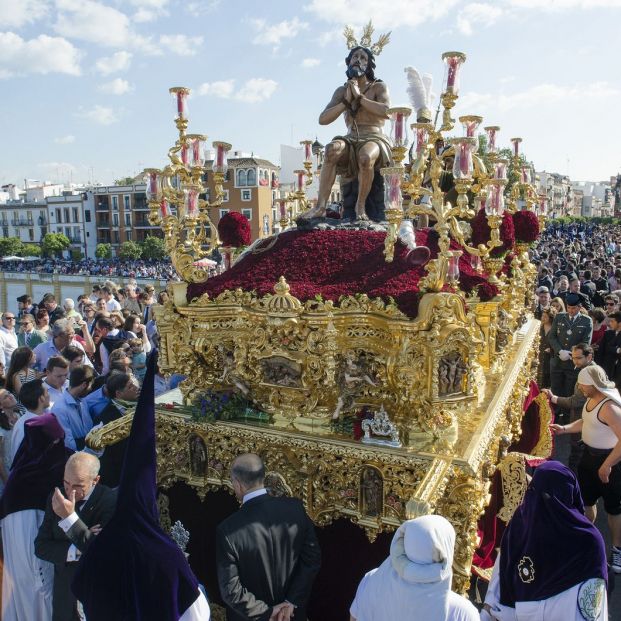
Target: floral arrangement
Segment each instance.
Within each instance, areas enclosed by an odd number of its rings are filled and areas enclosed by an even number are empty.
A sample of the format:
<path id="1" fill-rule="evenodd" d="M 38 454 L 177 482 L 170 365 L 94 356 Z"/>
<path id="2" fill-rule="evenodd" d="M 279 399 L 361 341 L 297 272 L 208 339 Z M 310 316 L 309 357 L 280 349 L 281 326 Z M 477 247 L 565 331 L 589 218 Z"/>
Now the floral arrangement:
<path id="1" fill-rule="evenodd" d="M 187 295 L 189 302 L 207 292 L 212 299 L 225 291 L 238 289 L 253 291 L 259 296 L 273 293 L 274 286 L 281 275 L 285 277 L 293 295 L 302 301 L 317 299 L 331 300 L 337 303 L 342 296 L 352 296 L 363 293 L 372 298 L 379 297 L 387 303 L 393 301 L 402 312 L 412 318 L 417 316 L 419 299 L 419 281 L 426 273 L 423 265 L 412 265 L 407 259 L 409 249 L 398 241 L 395 247 L 395 255 L 392 263 L 386 263 L 383 252 L 385 233 L 354 230 L 309 231 L 291 230 L 280 234 L 277 238 L 269 238 L 244 256 L 229 270 L 203 283 L 189 284 Z M 472 267 L 469 255 L 465 251 L 459 261 L 460 275 L 460 288 L 469 293 L 488 281 Z M 432 229 L 416 230 L 417 245 L 429 247 L 431 258 L 436 257 L 438 252 L 438 234 Z M 457 250 L 461 247 L 453 241 L 450 248 Z"/>
<path id="2" fill-rule="evenodd" d="M 515 233 L 515 238 L 518 243 L 533 243 L 538 239 L 540 232 L 539 221 L 535 213 L 529 210 L 522 210 L 514 213 L 512 217 Z"/>
<path id="3" fill-rule="evenodd" d="M 242 395 L 235 393 L 207 391 L 200 400 L 200 408 L 192 408 L 192 416 L 195 421 L 237 420 L 251 418 L 259 420 L 269 420 L 269 415 L 254 409 L 251 402 Z"/>
<path id="4" fill-rule="evenodd" d="M 224 246 L 237 248 L 249 245 L 251 240 L 251 234 L 249 220 L 239 212 L 230 211 L 221 218 L 218 224 L 218 234 L 221 241 Z"/>
<path id="5" fill-rule="evenodd" d="M 502 246 L 494 248 L 491 252 L 491 257 L 502 257 L 514 246 L 515 240 L 515 233 L 512 215 L 505 211 L 499 230 L 500 239 L 503 243 Z M 491 232 L 484 209 L 481 209 L 470 222 L 472 229 L 472 241 L 475 247 L 481 244 L 485 245 L 490 240 Z"/>

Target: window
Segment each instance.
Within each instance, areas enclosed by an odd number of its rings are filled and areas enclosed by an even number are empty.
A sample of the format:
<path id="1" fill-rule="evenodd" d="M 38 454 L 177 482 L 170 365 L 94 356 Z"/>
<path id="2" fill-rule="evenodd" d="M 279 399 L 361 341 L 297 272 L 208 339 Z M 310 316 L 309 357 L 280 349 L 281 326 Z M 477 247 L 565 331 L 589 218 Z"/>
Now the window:
<path id="1" fill-rule="evenodd" d="M 113 234 L 113 239 L 115 244 L 118 244 L 119 242 L 119 231 L 114 231 Z"/>
<path id="2" fill-rule="evenodd" d="M 41 237 L 44 237 L 47 233 L 47 227 L 43 226 L 42 228 L 41 226 Z M 8 233 L 6 233 L 5 236 L 8 236 Z M 8 227 L 6 230 L 8 231 Z"/>
<path id="3" fill-rule="evenodd" d="M 118 196 L 113 196 L 112 199 L 112 209 L 118 211 L 119 207 Z"/>
<path id="4" fill-rule="evenodd" d="M 3 236 L 6 237 L 4 238 L 9 237 L 9 228 L 8 226 L 4 226 L 3 229 Z"/>
<path id="5" fill-rule="evenodd" d="M 78 242 L 82 241 L 81 240 L 80 231 L 80 227 L 73 227 L 73 239 Z"/>
<path id="6" fill-rule="evenodd" d="M 242 215 L 248 219 L 250 222 L 252 219 L 252 210 L 250 209 L 242 209 L 241 211 Z"/>
<path id="7" fill-rule="evenodd" d="M 67 207 L 63 209 L 64 215 L 64 219 L 65 223 L 67 223 L 71 221 L 70 218 L 70 214 L 69 207 L 68 209 Z"/>
<path id="8" fill-rule="evenodd" d="M 132 232 L 131 230 L 127 230 L 125 233 L 125 236 L 127 241 L 131 241 L 132 239 Z"/>
<path id="9" fill-rule="evenodd" d="M 91 221 L 91 214 L 90 210 L 85 210 L 85 222 L 90 223 Z"/>
<path id="10" fill-rule="evenodd" d="M 73 217 L 73 221 L 75 222 L 79 222 L 78 209 L 77 207 L 73 207 L 72 209 Z"/>
<path id="11" fill-rule="evenodd" d="M 129 195 L 125 195 L 123 196 L 124 208 L 127 211 L 131 210 L 130 209 L 130 197 Z"/>
<path id="12" fill-rule="evenodd" d="M 241 169 L 239 169 L 236 176 L 237 178 L 237 185 L 238 187 L 242 187 L 247 185 L 247 175 L 245 170 Z"/>
<path id="13" fill-rule="evenodd" d="M 117 213 L 113 213 L 113 226 L 118 227 L 119 225 L 119 214 Z"/>
<path id="14" fill-rule="evenodd" d="M 57 223 L 61 223 L 62 222 L 62 218 L 61 213 L 62 213 L 60 208 L 56 208 L 56 219 Z"/>
<path id="15" fill-rule="evenodd" d="M 220 209 L 219 212 L 219 217 L 220 219 L 225 216 L 224 215 L 228 214 L 230 210 L 226 209 Z"/>
<path id="16" fill-rule="evenodd" d="M 34 241 L 34 229 L 30 229 L 28 230 L 29 236 L 29 241 Z"/>
<path id="17" fill-rule="evenodd" d="M 223 190 L 223 202 L 229 202 L 229 190 Z"/>
<path id="18" fill-rule="evenodd" d="M 256 170 L 254 169 L 249 169 L 247 172 L 247 184 L 245 185 L 251 186 L 255 186 L 256 184 Z"/>
<path id="19" fill-rule="evenodd" d="M 125 224 L 127 227 L 131 227 L 131 215 L 129 211 L 128 211 L 126 212 L 125 213 Z"/>
<path id="20" fill-rule="evenodd" d="M 71 237 L 71 228 L 69 227 L 65 227 L 64 232 L 65 230 L 65 236 L 70 239 Z"/>
<path id="21" fill-rule="evenodd" d="M 241 192 L 241 200 L 244 201 L 250 201 L 252 197 L 252 190 L 248 189 L 242 189 Z"/>

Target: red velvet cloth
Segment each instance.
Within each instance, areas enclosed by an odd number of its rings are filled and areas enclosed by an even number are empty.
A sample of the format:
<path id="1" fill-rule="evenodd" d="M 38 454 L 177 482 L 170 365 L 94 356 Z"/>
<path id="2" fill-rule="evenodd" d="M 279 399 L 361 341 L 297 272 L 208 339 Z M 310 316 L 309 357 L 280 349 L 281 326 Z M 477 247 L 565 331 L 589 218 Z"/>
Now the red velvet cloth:
<path id="1" fill-rule="evenodd" d="M 291 230 L 280 234 L 271 248 L 274 238 L 267 239 L 253 252 L 248 253 L 228 271 L 203 283 L 190 284 L 188 288 L 188 302 L 206 292 L 213 298 L 225 291 L 240 288 L 246 291 L 253 291 L 260 296 L 271 293 L 280 276 L 284 276 L 290 286 L 291 294 L 303 301 L 314 299 L 318 296 L 337 302 L 341 296 L 350 296 L 363 293 L 372 298 L 379 297 L 388 302 L 392 297 L 401 311 L 412 318 L 417 315 L 419 298 L 418 280 L 426 273 L 423 266 L 412 265 L 408 259 L 408 249 L 399 242 L 395 245 L 394 260 L 389 264 L 383 256 L 385 233 L 354 230 L 310 231 Z M 487 300 L 499 293 L 497 289 L 472 267 L 470 256 L 465 251 L 459 259 L 460 288 L 468 293 L 477 287 L 481 299 Z M 417 245 L 429 247 L 433 259 L 438 254 L 437 233 L 429 228 L 416 231 Z M 450 248 L 456 250 L 460 248 L 454 241 Z M 260 253 L 261 246 L 269 249 Z"/>
<path id="2" fill-rule="evenodd" d="M 473 568 L 488 569 L 494 566 L 496 558 L 496 550 L 500 543 L 506 524 L 496 516 L 503 505 L 503 492 L 500 472 L 497 470 L 493 475 L 490 488 L 491 499 L 483 515 L 479 520 L 477 528 L 480 543 L 473 556 Z M 509 452 L 517 452 L 528 454 L 536 447 L 540 439 L 540 410 L 539 405 L 535 400 L 540 393 L 537 383 L 531 380 L 528 394 L 524 401 L 523 407 L 524 415 L 521 422 L 522 433 L 519 439 L 510 446 Z M 545 459 L 528 461 L 528 465 L 536 465 Z"/>

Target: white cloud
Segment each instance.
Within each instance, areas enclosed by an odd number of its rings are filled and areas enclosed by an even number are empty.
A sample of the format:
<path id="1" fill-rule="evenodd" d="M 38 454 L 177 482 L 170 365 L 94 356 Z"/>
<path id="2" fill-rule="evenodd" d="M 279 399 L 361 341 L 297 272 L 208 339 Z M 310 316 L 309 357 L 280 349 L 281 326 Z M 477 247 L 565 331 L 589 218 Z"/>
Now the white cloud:
<path id="1" fill-rule="evenodd" d="M 269 99 L 274 93 L 278 85 L 276 81 L 270 79 L 258 78 L 254 78 L 246 81 L 238 90 L 235 90 L 235 80 L 218 81 L 210 83 L 205 83 L 199 86 L 197 90 L 197 95 L 210 95 L 225 99 L 232 99 L 248 103 L 258 103 Z"/>
<path id="2" fill-rule="evenodd" d="M 40 35 L 36 39 L 25 40 L 13 32 L 0 32 L 0 77 L 8 78 L 14 75 L 20 75 L 34 73 L 42 74 L 55 73 L 63 73 L 71 75 L 80 75 L 80 51 L 63 38 Z"/>
<path id="3" fill-rule="evenodd" d="M 314 58 L 306 58 L 302 60 L 301 66 L 304 68 L 310 68 L 318 66 L 321 62 L 320 59 Z"/>
<path id="4" fill-rule="evenodd" d="M 594 83 L 570 86 L 565 86 L 546 83 L 534 86 L 524 91 L 511 94 L 510 95 L 472 92 L 463 94 L 459 101 L 459 110 L 467 109 L 476 114 L 486 110 L 504 112 L 512 110 L 544 106 L 561 103 L 565 106 L 571 101 L 583 101 L 588 99 L 611 100 L 621 95 L 621 89 L 612 86 L 606 82 L 600 81 Z"/>
<path id="5" fill-rule="evenodd" d="M 261 45 L 272 45 L 277 48 L 281 43 L 283 39 L 294 38 L 303 30 L 308 29 L 308 24 L 299 20 L 296 16 L 290 21 L 285 20 L 275 24 L 268 23 L 265 19 L 255 19 L 251 20 L 253 25 L 257 32 L 257 34 L 252 42 Z"/>
<path id="6" fill-rule="evenodd" d="M 235 82 L 236 81 L 232 80 L 221 81 L 217 81 L 210 83 L 203 83 L 197 90 L 197 95 L 211 95 L 222 98 L 229 98 L 233 95 Z"/>
<path id="7" fill-rule="evenodd" d="M 98 87 L 98 90 L 105 93 L 116 95 L 121 95 L 126 93 L 132 90 L 134 88 L 125 80 L 120 78 L 116 78 L 108 82 L 103 84 Z"/>
<path id="8" fill-rule="evenodd" d="M 495 23 L 503 13 L 502 9 L 495 5 L 480 3 L 472 3 L 465 6 L 463 10 L 458 14 L 457 21 L 458 28 L 462 34 L 470 36 L 474 33 L 474 26 L 479 24 L 485 27 L 488 27 Z"/>
<path id="9" fill-rule="evenodd" d="M 0 0 L 0 25 L 4 28 L 18 28 L 41 19 L 47 16 L 49 11 L 48 0 Z"/>
<path id="10" fill-rule="evenodd" d="M 110 125 L 119 121 L 119 119 L 115 111 L 111 108 L 99 105 L 95 105 L 94 107 L 88 110 L 82 110 L 78 112 L 78 116 L 102 125 Z"/>
<path id="11" fill-rule="evenodd" d="M 534 9 L 546 11 L 558 11 L 576 9 L 613 8 L 621 8 L 621 0 L 547 0 L 545 3 L 538 0 L 506 0 L 510 5 L 519 8 Z"/>
<path id="12" fill-rule="evenodd" d="M 305 9 L 324 21 L 338 25 L 351 24 L 359 27 L 371 19 L 376 29 L 394 29 L 402 26 L 415 27 L 429 20 L 433 20 L 447 15 L 452 8 L 458 4 L 458 0 L 393 0 L 389 3 L 375 0 L 310 0 Z M 375 36 L 379 36 L 376 30 Z M 359 37 L 359 31 L 355 35 Z"/>
<path id="13" fill-rule="evenodd" d="M 75 136 L 71 135 L 66 135 L 66 136 L 55 138 L 54 141 L 57 144 L 70 144 L 75 142 Z"/>
<path id="14" fill-rule="evenodd" d="M 131 63 L 132 53 L 125 51 L 119 51 L 108 57 L 103 57 L 96 61 L 95 66 L 98 72 L 104 75 L 108 75 L 114 73 L 126 71 L 129 67 Z"/>
<path id="15" fill-rule="evenodd" d="M 59 12 L 54 27 L 55 31 L 66 37 L 87 41 L 108 47 L 125 47 L 130 40 L 130 21 L 127 15 L 113 8 L 92 0 L 56 0 L 56 5 Z"/>
<path id="16" fill-rule="evenodd" d="M 135 14 L 132 16 L 133 21 L 142 23 L 154 21 L 160 17 L 168 15 L 166 8 L 170 0 L 129 0 L 129 4 L 137 9 Z"/>
<path id="17" fill-rule="evenodd" d="M 203 36 L 188 36 L 180 34 L 176 35 L 161 35 L 159 39 L 160 45 L 169 51 L 180 56 L 191 56 L 196 55 L 199 50 L 198 49 L 203 43 Z"/>
<path id="18" fill-rule="evenodd" d="M 216 10 L 220 4 L 222 0 L 193 0 L 185 4 L 185 9 L 190 15 L 194 17 L 198 17 L 204 14 L 212 12 Z"/>

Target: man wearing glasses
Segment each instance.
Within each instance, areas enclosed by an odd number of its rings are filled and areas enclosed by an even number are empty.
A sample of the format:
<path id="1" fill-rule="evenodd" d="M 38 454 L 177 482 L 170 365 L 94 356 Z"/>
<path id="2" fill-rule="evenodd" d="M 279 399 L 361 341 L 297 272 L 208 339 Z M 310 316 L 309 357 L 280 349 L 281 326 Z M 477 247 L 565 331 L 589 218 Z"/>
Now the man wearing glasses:
<path id="1" fill-rule="evenodd" d="M 18 346 L 17 339 L 17 335 L 15 331 L 16 317 L 14 313 L 10 312 L 4 312 L 2 315 L 2 325 L 0 328 L 0 361 L 3 361 L 6 368 L 9 367 L 12 355 L 14 351 Z"/>
<path id="2" fill-rule="evenodd" d="M 29 314 L 25 314 L 21 316 L 20 323 L 20 330 L 17 335 L 18 346 L 21 347 L 25 346 L 33 349 L 38 345 L 47 341 L 48 340 L 47 335 L 43 332 L 35 329 L 35 319 L 33 315 Z"/>

